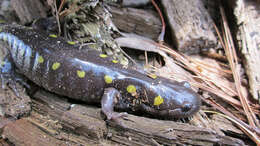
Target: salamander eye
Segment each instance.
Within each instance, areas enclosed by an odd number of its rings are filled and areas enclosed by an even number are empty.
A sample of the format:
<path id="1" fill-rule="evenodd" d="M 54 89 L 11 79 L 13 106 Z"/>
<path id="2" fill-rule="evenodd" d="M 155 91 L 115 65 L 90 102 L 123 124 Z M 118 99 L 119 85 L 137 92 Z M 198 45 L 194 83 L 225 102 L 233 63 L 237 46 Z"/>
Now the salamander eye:
<path id="1" fill-rule="evenodd" d="M 186 81 L 182 81 L 184 82 L 180 82 L 182 83 L 184 87 L 189 88 L 191 88 L 190 84 Z"/>
<path id="2" fill-rule="evenodd" d="M 181 109 L 183 112 L 187 112 L 191 110 L 192 108 L 192 104 L 187 102 L 184 102 L 181 108 Z"/>

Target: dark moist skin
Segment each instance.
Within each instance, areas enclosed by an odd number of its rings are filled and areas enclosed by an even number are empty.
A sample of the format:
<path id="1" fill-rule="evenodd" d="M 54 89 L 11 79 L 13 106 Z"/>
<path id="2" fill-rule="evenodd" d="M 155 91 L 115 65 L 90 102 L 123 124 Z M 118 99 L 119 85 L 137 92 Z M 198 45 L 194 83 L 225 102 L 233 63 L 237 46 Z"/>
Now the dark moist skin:
<path id="1" fill-rule="evenodd" d="M 119 64 L 117 60 L 100 53 L 92 49 L 86 48 L 79 49 L 80 45 L 66 40 L 62 38 L 36 30 L 21 26 L 15 25 L 2 25 L 0 35 L 1 44 L 6 45 L 11 55 L 9 60 L 13 60 L 16 68 L 24 75 L 38 85 L 52 92 L 89 103 L 101 103 L 103 113 L 110 119 L 115 119 L 123 115 L 113 112 L 114 107 L 126 111 L 141 111 L 156 117 L 161 117 L 169 119 L 176 118 L 183 118 L 191 116 L 199 110 L 201 103 L 199 95 L 192 90 L 188 82 L 180 82 L 174 81 L 161 77 L 152 78 L 140 72 L 125 67 Z M 5 78 L 3 70 L 8 70 L 4 64 L 1 69 L 1 77 Z M 13 69 L 9 67 L 9 70 Z"/>

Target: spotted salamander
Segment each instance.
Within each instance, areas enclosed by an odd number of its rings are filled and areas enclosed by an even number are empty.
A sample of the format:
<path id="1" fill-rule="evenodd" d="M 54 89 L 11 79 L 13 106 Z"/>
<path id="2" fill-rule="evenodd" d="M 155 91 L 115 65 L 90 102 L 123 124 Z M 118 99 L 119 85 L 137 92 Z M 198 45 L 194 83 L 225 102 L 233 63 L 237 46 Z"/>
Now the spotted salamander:
<path id="1" fill-rule="evenodd" d="M 6 47 L 9 53 L 6 58 L 5 63 L 1 68 L 1 75 L 2 79 L 12 77 L 4 73 L 10 73 L 12 68 L 12 62 L 19 72 L 26 76 L 30 80 L 49 91 L 75 99 L 89 103 L 101 103 L 102 111 L 108 119 L 115 119 L 123 115 L 122 114 L 114 112 L 114 108 L 126 111 L 143 112 L 151 115 L 155 117 L 178 118 L 183 118 L 191 116 L 199 110 L 201 102 L 199 95 L 192 90 L 188 82 L 179 82 L 156 76 L 150 77 L 143 73 L 123 66 L 115 58 L 102 54 L 95 50 L 85 47 L 81 48 L 79 44 L 56 36 L 52 34 L 48 34 L 39 30 L 17 25 L 1 25 L 0 37 L 1 45 Z M 9 78 L 7 81 L 11 81 Z"/>

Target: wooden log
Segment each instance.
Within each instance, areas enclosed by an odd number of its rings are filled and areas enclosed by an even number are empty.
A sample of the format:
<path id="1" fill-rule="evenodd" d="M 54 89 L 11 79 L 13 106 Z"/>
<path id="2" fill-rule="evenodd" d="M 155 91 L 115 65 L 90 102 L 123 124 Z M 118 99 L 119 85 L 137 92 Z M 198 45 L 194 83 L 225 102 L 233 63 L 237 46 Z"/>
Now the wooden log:
<path id="1" fill-rule="evenodd" d="M 135 0 L 122 0 L 121 5 L 125 7 L 139 7 L 147 5 L 150 1 L 151 0 L 137 0 L 139 1 Z"/>
<path id="2" fill-rule="evenodd" d="M 8 0 L 3 0 L 1 1 L 0 2 L 0 11 L 1 21 L 0 19 L 1 23 L 3 22 L 8 23 L 10 23 L 16 21 L 17 21 L 17 17 L 11 6 L 11 2 Z"/>
<path id="3" fill-rule="evenodd" d="M 22 24 L 25 24 L 31 22 L 36 19 L 41 18 L 45 18 L 47 16 L 46 7 L 42 4 L 40 0 L 11 0 L 11 4 L 16 13 L 20 20 Z"/>
<path id="4" fill-rule="evenodd" d="M 82 105 L 76 104 L 71 104 L 63 99 L 64 98 L 59 98 L 49 93 L 43 91 L 39 91 L 34 95 L 33 106 L 32 108 L 38 113 L 42 114 L 49 117 L 54 120 L 59 121 L 58 123 L 61 124 L 62 130 L 68 132 L 70 136 L 73 133 L 79 135 L 78 138 L 81 141 L 88 138 L 88 141 L 104 141 L 104 139 L 114 142 L 118 144 L 135 145 L 144 145 L 151 144 L 149 145 L 161 144 L 165 145 L 180 144 L 206 145 L 211 144 L 244 145 L 244 143 L 240 140 L 225 136 L 220 135 L 211 130 L 206 128 L 202 128 L 193 126 L 186 123 L 177 123 L 179 122 L 161 120 L 153 119 L 131 115 L 130 114 L 125 118 L 120 120 L 121 124 L 119 125 L 113 122 L 108 122 L 108 127 L 106 126 L 106 122 L 101 118 L 100 113 L 101 109 L 93 106 Z"/>
<path id="5" fill-rule="evenodd" d="M 237 1 L 233 3 L 234 13 L 237 20 L 237 24 L 238 28 L 237 38 L 239 42 L 239 47 L 244 58 L 244 62 L 243 62 L 246 69 L 246 73 L 249 81 L 250 92 L 254 99 L 259 101 L 260 103 L 260 24 L 260 17 L 259 12 L 260 14 L 260 7 L 259 9 L 260 4 L 256 1 L 238 0 Z"/>
<path id="6" fill-rule="evenodd" d="M 223 144 L 230 145 L 244 145 L 243 141 L 221 134 L 219 134 L 208 128 L 193 126 L 187 123 L 183 123 L 171 121 L 153 119 L 131 115 L 130 114 L 125 118 L 119 120 L 120 124 L 119 125 L 111 121 L 105 122 L 101 116 L 101 109 L 94 106 L 77 104 L 70 103 L 67 98 L 58 97 L 40 89 L 33 97 L 32 102 L 32 111 L 29 117 L 20 119 L 20 120 L 13 122 L 13 120 L 0 119 L 0 133 L 3 138 L 14 145 L 18 145 L 22 144 L 27 145 L 29 144 L 34 145 L 62 145 L 66 142 L 65 144 L 114 144 L 137 145 L 157 145 L 161 144 L 166 145 L 180 144 L 197 145 L 212 145 L 216 144 L 219 145 Z"/>
<path id="7" fill-rule="evenodd" d="M 163 0 L 161 2 L 164 8 L 165 13 L 167 17 L 173 40 L 175 43 L 178 50 L 182 52 L 189 53 L 198 53 L 202 49 L 214 48 L 218 46 L 217 38 L 214 34 L 213 22 L 210 16 L 204 6 L 202 0 Z"/>
<path id="8" fill-rule="evenodd" d="M 64 145 L 65 143 L 49 135 L 42 132 L 39 128 L 35 126 L 27 120 L 23 119 L 21 119 L 10 123 L 5 126 L 3 131 L 2 136 L 10 142 L 15 145 L 37 145 L 41 146 L 48 145 L 59 145 L 63 144 Z"/>
<path id="9" fill-rule="evenodd" d="M 28 115 L 31 110 L 31 105 L 30 107 L 31 100 L 29 96 L 25 94 L 25 89 L 18 83 L 15 85 L 17 86 L 17 90 L 19 94 L 19 97 L 17 97 L 13 91 L 7 86 L 6 85 L 6 89 L 4 89 L 0 88 L 0 116 L 5 116 L 9 117 L 16 118 L 23 116 Z"/>
<path id="10" fill-rule="evenodd" d="M 112 19 L 115 25 L 121 30 L 125 32 L 133 33 L 149 38 L 156 40 L 157 40 L 161 30 L 161 22 L 159 17 L 156 12 L 149 10 L 145 10 L 133 8 L 122 8 L 110 6 L 110 11 L 112 15 Z"/>
<path id="11" fill-rule="evenodd" d="M 119 143 L 128 144 L 132 144 L 130 145 L 141 143 L 139 144 L 160 145 L 170 145 L 179 144 L 184 145 L 182 144 L 193 145 L 210 145 L 214 144 L 239 145 L 243 145 L 243 142 L 239 140 L 226 136 L 221 136 L 216 133 L 210 129 L 197 127 L 190 125 L 186 123 L 182 123 L 170 121 L 166 121 L 146 118 L 144 117 L 139 117 L 130 115 L 126 120 L 122 120 L 122 123 L 127 126 L 118 128 L 114 127 L 112 128 L 116 130 L 112 135 L 111 140 L 115 141 Z M 122 129 L 124 130 L 119 130 Z"/>

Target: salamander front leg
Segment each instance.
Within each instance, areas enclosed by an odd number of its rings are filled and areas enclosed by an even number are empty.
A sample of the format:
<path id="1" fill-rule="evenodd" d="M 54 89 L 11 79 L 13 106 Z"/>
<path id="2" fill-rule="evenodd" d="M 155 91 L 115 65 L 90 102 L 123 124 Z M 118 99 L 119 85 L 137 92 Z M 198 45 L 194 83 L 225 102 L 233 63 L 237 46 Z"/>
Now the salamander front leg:
<path id="1" fill-rule="evenodd" d="M 15 73 L 14 66 L 14 64 L 13 64 L 9 55 L 8 55 L 3 59 L 5 60 L 1 63 L 0 70 L 1 87 L 4 89 L 6 84 L 8 84 L 8 85 L 13 91 L 16 95 L 17 96 L 19 97 L 19 94 L 17 90 L 16 83 L 17 82 L 21 83 L 22 85 L 28 87 L 26 88 L 30 88 L 30 86 L 20 77 L 19 76 L 19 75 Z"/>
<path id="2" fill-rule="evenodd" d="M 117 122 L 117 119 L 122 117 L 126 116 L 127 113 L 118 113 L 114 112 L 114 105 L 118 102 L 120 97 L 121 97 L 121 95 L 118 90 L 117 90 L 114 88 L 106 88 L 104 92 L 104 94 L 102 98 L 101 105 L 102 103 L 102 111 L 106 116 L 108 120 L 112 120 Z"/>

